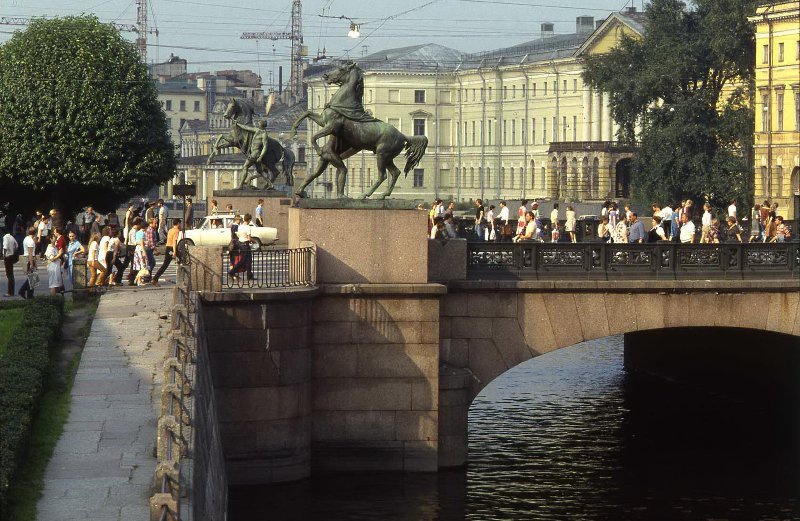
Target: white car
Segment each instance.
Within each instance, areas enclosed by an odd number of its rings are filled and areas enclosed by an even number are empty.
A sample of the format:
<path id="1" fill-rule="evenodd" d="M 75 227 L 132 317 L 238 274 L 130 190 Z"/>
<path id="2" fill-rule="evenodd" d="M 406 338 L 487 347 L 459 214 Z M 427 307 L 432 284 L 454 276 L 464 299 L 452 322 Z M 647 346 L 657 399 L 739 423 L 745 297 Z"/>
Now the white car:
<path id="1" fill-rule="evenodd" d="M 180 252 L 186 245 L 211 246 L 227 246 L 231 240 L 231 226 L 234 220 L 235 214 L 228 213 L 224 214 L 214 214 L 206 216 L 201 227 L 185 231 L 178 247 Z M 259 227 L 251 223 L 251 241 L 253 249 L 257 249 L 264 245 L 270 245 L 277 241 L 277 229 L 270 227 Z"/>

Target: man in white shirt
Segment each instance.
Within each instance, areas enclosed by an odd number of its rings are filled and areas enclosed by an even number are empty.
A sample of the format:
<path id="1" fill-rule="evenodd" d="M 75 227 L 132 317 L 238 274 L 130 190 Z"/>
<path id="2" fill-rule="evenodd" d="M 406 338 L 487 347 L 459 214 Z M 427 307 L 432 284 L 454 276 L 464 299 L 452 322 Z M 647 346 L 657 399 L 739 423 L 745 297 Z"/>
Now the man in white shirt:
<path id="1" fill-rule="evenodd" d="M 2 253 L 5 270 L 8 283 L 7 295 L 11 297 L 15 296 L 15 282 L 13 270 L 15 261 L 17 260 L 16 253 L 18 246 L 16 239 L 10 233 L 6 233 L 3 237 L 2 242 Z"/>
<path id="2" fill-rule="evenodd" d="M 238 259 L 228 272 L 229 277 L 237 278 L 239 273 L 246 272 L 247 280 L 251 280 L 255 279 L 252 270 L 252 259 L 251 240 L 252 226 L 251 222 L 252 216 L 249 214 L 245 214 L 243 223 L 239 224 L 236 231 L 238 242 L 238 248 L 240 253 Z"/>
<path id="3" fill-rule="evenodd" d="M 686 244 L 694 243 L 696 230 L 694 223 L 690 220 L 687 214 L 681 215 L 680 242 Z"/>
<path id="4" fill-rule="evenodd" d="M 166 210 L 163 199 L 159 199 L 157 204 L 158 208 L 158 228 L 159 242 L 162 242 L 166 241 L 167 231 L 167 222 Z"/>
<path id="5" fill-rule="evenodd" d="M 731 200 L 730 204 L 727 209 L 727 216 L 730 217 L 737 218 L 737 213 L 736 202 L 735 200 Z"/>

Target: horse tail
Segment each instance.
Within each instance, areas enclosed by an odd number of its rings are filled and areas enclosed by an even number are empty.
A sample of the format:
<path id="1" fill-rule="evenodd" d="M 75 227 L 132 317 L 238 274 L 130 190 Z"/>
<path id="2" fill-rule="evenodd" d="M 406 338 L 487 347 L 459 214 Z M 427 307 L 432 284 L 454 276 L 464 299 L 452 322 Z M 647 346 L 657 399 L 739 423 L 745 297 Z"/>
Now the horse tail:
<path id="1" fill-rule="evenodd" d="M 428 144 L 428 140 L 426 136 L 414 136 L 410 137 L 406 137 L 405 152 L 407 160 L 404 170 L 405 176 L 416 166 L 417 166 L 424 155 Z"/>

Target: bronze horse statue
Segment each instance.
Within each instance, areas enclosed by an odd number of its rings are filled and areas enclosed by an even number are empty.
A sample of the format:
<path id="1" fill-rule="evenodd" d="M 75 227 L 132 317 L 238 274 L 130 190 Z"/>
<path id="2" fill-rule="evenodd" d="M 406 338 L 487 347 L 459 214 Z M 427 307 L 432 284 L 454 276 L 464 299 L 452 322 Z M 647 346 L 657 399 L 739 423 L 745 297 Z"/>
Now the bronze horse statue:
<path id="1" fill-rule="evenodd" d="M 346 181 L 347 170 L 344 160 L 363 150 L 369 150 L 375 153 L 379 177 L 367 192 L 361 195 L 362 200 L 370 197 L 387 178 L 387 169 L 392 176 L 384 193 L 378 197 L 382 200 L 391 194 L 401 172 L 393 161 L 404 149 L 407 160 L 404 169 L 406 176 L 419 162 L 427 149 L 428 139 L 424 136 L 405 136 L 393 126 L 371 116 L 363 109 L 363 72 L 354 62 L 348 62 L 322 77 L 328 84 L 340 86 L 320 115 L 307 111 L 293 124 L 291 137 L 296 136 L 297 128 L 303 119 L 308 118 L 323 128 L 311 137 L 312 146 L 320 158 L 320 162 L 313 174 L 309 175 L 296 194 L 304 198 L 306 187 L 324 172 L 331 163 L 337 170 L 337 195 L 342 198 Z M 317 144 L 317 140 L 327 136 L 331 136 L 322 148 Z"/>
<path id="2" fill-rule="evenodd" d="M 253 102 L 246 99 L 232 98 L 229 102 L 223 117 L 234 122 L 228 135 L 219 135 L 207 160 L 207 164 L 210 164 L 223 148 L 236 147 L 245 155 L 249 155 L 250 147 L 254 135 L 253 131 L 240 128 L 239 124 L 252 126 L 255 113 L 255 106 Z M 243 188 L 258 174 L 266 181 L 266 188 L 271 189 L 276 178 L 282 173 L 286 180 L 286 184 L 294 186 L 293 169 L 295 162 L 295 156 L 291 149 L 285 148 L 275 139 L 268 137 L 267 142 L 267 151 L 261 162 L 255 162 L 256 175 L 249 172 L 243 177 L 239 188 Z M 267 176 L 263 169 L 268 170 L 271 175 Z M 278 163 L 282 168 L 280 173 L 277 167 Z"/>

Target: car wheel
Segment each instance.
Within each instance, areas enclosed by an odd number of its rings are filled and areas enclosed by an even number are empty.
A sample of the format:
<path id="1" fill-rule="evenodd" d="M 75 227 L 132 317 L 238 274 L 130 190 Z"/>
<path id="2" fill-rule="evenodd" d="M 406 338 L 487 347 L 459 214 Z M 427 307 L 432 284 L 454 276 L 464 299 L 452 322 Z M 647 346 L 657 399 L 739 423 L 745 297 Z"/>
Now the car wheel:
<path id="1" fill-rule="evenodd" d="M 251 249 L 254 250 L 260 250 L 262 246 L 262 243 L 260 239 L 256 237 L 252 237 L 251 240 Z"/>

